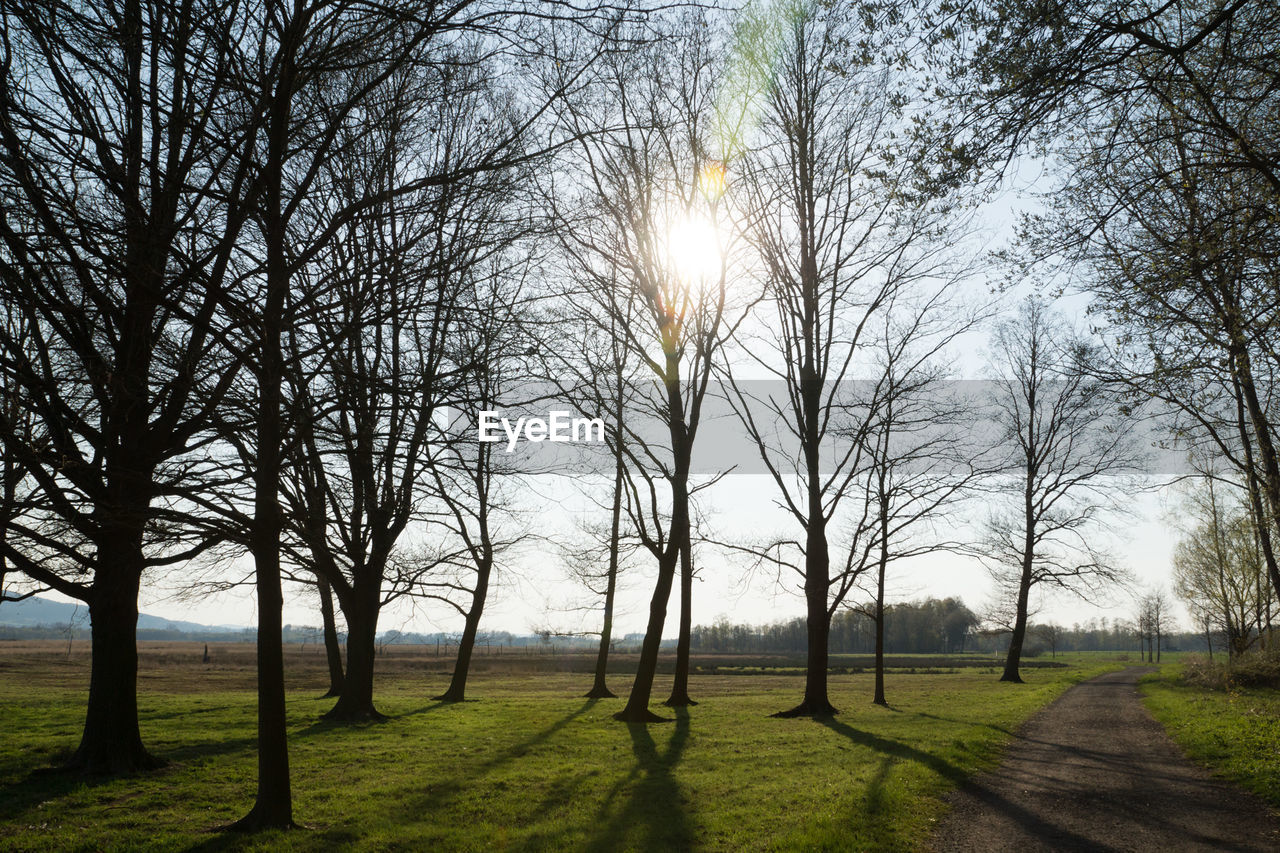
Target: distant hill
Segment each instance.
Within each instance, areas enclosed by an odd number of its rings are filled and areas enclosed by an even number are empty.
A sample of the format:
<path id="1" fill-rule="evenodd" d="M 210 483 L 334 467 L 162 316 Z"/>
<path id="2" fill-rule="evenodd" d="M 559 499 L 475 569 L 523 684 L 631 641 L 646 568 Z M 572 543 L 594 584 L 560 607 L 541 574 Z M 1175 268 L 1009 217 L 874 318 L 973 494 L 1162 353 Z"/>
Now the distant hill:
<path id="1" fill-rule="evenodd" d="M 0 602 L 0 626 L 19 627 L 51 627 L 72 624 L 77 628 L 87 628 L 89 624 L 87 605 L 62 602 L 36 596 L 19 602 Z M 143 613 L 139 615 L 138 630 L 163 630 L 187 633 L 241 633 L 244 628 L 225 626 L 213 626 L 185 621 L 168 619 Z"/>

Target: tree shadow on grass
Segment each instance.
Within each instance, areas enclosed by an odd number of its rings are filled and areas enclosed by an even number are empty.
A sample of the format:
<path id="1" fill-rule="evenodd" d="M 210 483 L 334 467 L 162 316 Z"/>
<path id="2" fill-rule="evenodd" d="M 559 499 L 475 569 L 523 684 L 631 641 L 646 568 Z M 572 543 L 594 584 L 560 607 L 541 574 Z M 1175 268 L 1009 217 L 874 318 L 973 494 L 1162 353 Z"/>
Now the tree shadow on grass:
<path id="1" fill-rule="evenodd" d="M 873 749 L 893 758 L 918 762 L 949 781 L 957 788 L 971 795 L 989 807 L 1008 816 L 1029 832 L 1039 837 L 1054 839 L 1061 849 L 1086 849 L 1099 850 L 1097 844 L 1050 823 L 1031 811 L 1013 802 L 990 787 L 974 784 L 972 777 L 955 764 L 905 743 L 859 730 L 832 718 L 816 718 L 818 722 L 859 745 Z M 877 798 L 881 798 L 888 768 L 882 764 L 883 774 L 878 774 L 872 784 L 879 787 L 873 792 Z"/>
<path id="2" fill-rule="evenodd" d="M 684 800 L 673 772 L 682 756 L 690 732 L 690 718 L 686 707 L 673 708 L 676 715 L 675 727 L 664 752 L 660 753 L 647 725 L 628 724 L 636 764 L 628 775 L 614 785 L 605 798 L 597 815 L 598 831 L 585 847 L 589 851 L 608 851 L 620 849 L 669 850 L 689 849 L 693 843 L 693 833 L 686 814 Z M 607 815 L 612 805 L 630 787 L 628 797 L 614 815 Z"/>
<path id="3" fill-rule="evenodd" d="M 411 816 L 413 820 L 419 820 L 463 792 L 465 783 L 481 777 L 510 762 L 549 740 L 573 721 L 587 712 L 601 700 L 588 698 L 576 709 L 525 739 L 508 747 L 492 757 L 477 763 L 459 763 L 459 774 L 438 781 L 412 800 L 405 799 L 403 813 Z M 458 707 L 458 703 L 441 702 L 413 713 L 420 713 L 444 706 Z"/>
<path id="4" fill-rule="evenodd" d="M 915 712 L 919 717 L 967 726 L 980 727 L 992 730 L 1008 736 L 1013 736 L 1014 732 L 1006 727 L 987 722 L 967 720 L 930 713 L 924 712 Z"/>
<path id="5" fill-rule="evenodd" d="M 939 775 L 957 784 L 965 779 L 966 775 L 960 767 L 944 759 L 897 740 L 886 738 L 855 728 L 832 717 L 814 717 L 815 721 L 857 744 L 896 758 L 918 762 Z"/>
<path id="6" fill-rule="evenodd" d="M 471 704 L 482 701 L 478 699 L 466 699 L 461 702 L 438 700 L 432 700 L 430 704 L 424 706 L 410 711 L 395 715 L 391 718 L 396 719 L 405 718 L 427 713 L 441 709 L 464 707 Z"/>
<path id="7" fill-rule="evenodd" d="M 65 797 L 83 788 L 109 785 L 132 779 L 148 779 L 163 778 L 165 774 L 183 771 L 185 763 L 193 759 L 251 750 L 257 745 L 256 737 L 183 745 L 168 749 L 155 748 L 152 753 L 162 764 L 157 768 L 124 775 L 104 774 L 98 775 L 60 766 L 73 755 L 68 751 L 53 757 L 58 765 L 33 769 L 22 778 L 0 787 L 0 825 L 15 821 L 25 812 L 43 803 Z"/>

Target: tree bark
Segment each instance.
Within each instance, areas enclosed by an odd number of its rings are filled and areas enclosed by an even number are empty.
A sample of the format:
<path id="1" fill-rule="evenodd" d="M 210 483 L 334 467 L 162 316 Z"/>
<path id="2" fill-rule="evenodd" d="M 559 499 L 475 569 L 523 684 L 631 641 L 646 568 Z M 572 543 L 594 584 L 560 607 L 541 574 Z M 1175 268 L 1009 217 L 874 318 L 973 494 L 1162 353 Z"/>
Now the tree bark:
<path id="1" fill-rule="evenodd" d="M 284 162 L 290 126 L 295 70 L 293 37 L 300 20 L 285 23 L 279 74 L 267 121 L 267 154 L 262 176 L 265 193 L 262 230 L 266 248 L 266 293 L 261 316 L 261 345 L 259 356 L 254 512 L 251 547 L 255 562 L 258 614 L 258 785 L 255 803 L 250 812 L 231 827 L 240 830 L 294 827 L 287 740 L 287 723 L 283 663 L 282 622 L 283 597 L 280 570 L 280 541 L 283 527 L 279 493 L 282 464 L 282 383 L 284 378 L 282 336 L 290 276 L 285 251 L 287 232 L 282 198 Z"/>
<path id="2" fill-rule="evenodd" d="M 621 445 L 621 428 L 615 447 L 615 476 L 609 546 L 609 562 L 600 645 L 597 655 L 593 685 L 586 698 L 616 698 L 616 694 L 609 690 L 606 682 L 608 658 L 610 649 L 617 577 L 620 560 L 621 513 L 624 482 L 624 460 Z"/>
<path id="3" fill-rule="evenodd" d="M 333 708 L 323 716 L 327 720 L 356 722 L 387 719 L 375 707 L 373 701 L 373 687 L 376 652 L 376 635 L 379 612 L 381 584 L 360 585 L 348 594 L 343 611 L 348 626 L 347 665 L 342 692 Z"/>
<path id="4" fill-rule="evenodd" d="M 823 521 L 811 516 L 806 546 L 805 588 L 806 606 L 806 680 L 804 697 L 799 705 L 773 715 L 780 718 L 833 715 L 839 711 L 830 703 L 828 693 L 830 614 L 828 608 L 829 574 L 829 555 Z"/>
<path id="5" fill-rule="evenodd" d="M 693 571 L 691 552 L 691 543 L 687 534 L 680 550 L 681 608 L 680 612 L 675 673 L 672 692 L 665 705 L 671 707 L 686 707 L 698 704 L 688 696 L 688 684 L 690 665 L 689 659 L 691 640 L 691 602 Z"/>
<path id="6" fill-rule="evenodd" d="M 67 768 L 94 774 L 124 774 L 158 767 L 161 763 L 147 752 L 141 740 L 138 718 L 136 692 L 138 662 L 136 642 L 137 604 L 141 558 L 141 553 L 136 554 L 137 565 L 130 567 L 121 566 L 118 572 L 100 569 L 89 604 L 92 651 L 89 696 L 84 728 L 79 746 L 67 764 Z"/>
<path id="7" fill-rule="evenodd" d="M 887 565 L 887 554 L 882 552 L 877 571 L 877 589 L 875 607 L 875 679 L 873 703 L 882 706 L 888 707 L 884 686 L 884 674 L 885 580 Z"/>
<path id="8" fill-rule="evenodd" d="M 1266 497 L 1267 521 L 1271 531 L 1280 536 L 1280 466 L 1272 436 L 1272 428 L 1265 409 L 1260 401 L 1246 344 L 1240 340 L 1238 330 L 1230 329 L 1233 345 L 1231 354 L 1234 370 L 1234 378 L 1242 395 L 1252 425 L 1263 474 L 1259 480 Z M 1273 559 L 1267 566 L 1274 592 L 1280 596 L 1280 568 Z"/>
<path id="9" fill-rule="evenodd" d="M 654 680 L 667 608 L 679 556 L 679 548 L 673 548 L 663 555 L 663 559 L 659 561 L 658 574 L 650 605 L 650 612 L 635 679 L 626 705 L 623 710 L 613 716 L 617 720 L 636 723 L 665 721 L 665 719 L 647 710 Z"/>
<path id="10" fill-rule="evenodd" d="M 666 721 L 648 709 L 661 643 L 667 608 L 681 551 L 681 544 L 688 531 L 688 503 L 687 480 L 688 464 L 685 460 L 678 468 L 673 483 L 673 509 L 669 542 L 659 561 L 658 575 L 650 605 L 650 613 L 633 686 L 624 709 L 613 716 L 617 720 L 636 723 Z"/>
<path id="11" fill-rule="evenodd" d="M 466 619 L 449 688 L 435 700 L 447 702 L 465 702 L 465 690 L 476 637 L 487 597 L 487 593 L 492 567 L 492 556 L 486 556 L 478 567 L 476 585 L 471 606 Z"/>
<path id="12" fill-rule="evenodd" d="M 1031 582 L 1031 568 L 1030 559 L 1026 557 L 1020 581 L 1015 621 L 1008 650 L 1004 670 L 999 681 L 1019 683 L 1024 683 L 1019 672 L 1020 661 L 1028 619 L 1028 605 Z"/>
<path id="13" fill-rule="evenodd" d="M 344 673 L 341 648 L 337 634 L 332 592 L 328 582 L 324 577 L 317 575 L 317 584 L 319 589 L 325 648 L 330 679 L 330 686 L 325 698 L 336 697 L 342 695 L 344 684 Z"/>

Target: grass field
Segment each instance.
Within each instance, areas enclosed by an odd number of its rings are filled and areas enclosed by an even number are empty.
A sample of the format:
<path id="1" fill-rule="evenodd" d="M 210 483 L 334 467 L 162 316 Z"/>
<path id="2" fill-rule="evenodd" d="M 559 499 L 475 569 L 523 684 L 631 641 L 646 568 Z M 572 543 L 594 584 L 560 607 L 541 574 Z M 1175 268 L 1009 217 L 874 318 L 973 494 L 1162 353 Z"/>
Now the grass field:
<path id="1" fill-rule="evenodd" d="M 1189 757 L 1257 794 L 1276 808 L 1280 808 L 1280 691 L 1264 688 L 1216 690 L 1181 682 L 1180 667 L 1176 665 L 1146 676 L 1140 685 L 1147 707 Z"/>
<path id="2" fill-rule="evenodd" d="M 140 704 L 144 742 L 170 765 L 161 771 L 127 779 L 91 781 L 34 771 L 54 764 L 77 744 L 87 680 L 87 658 L 56 643 L 0 644 L 0 713 L 7 724 L 0 751 L 0 847 L 7 849 L 341 849 L 429 850 L 910 849 L 924 840 L 943 807 L 939 797 L 965 775 L 992 764 L 1015 726 L 1074 682 L 1124 663 L 1099 657 L 1067 659 L 1068 667 L 1028 669 L 1026 685 L 1000 684 L 994 668 L 969 667 L 895 674 L 887 681 L 891 710 L 872 706 L 870 674 L 833 675 L 832 700 L 843 712 L 830 721 L 772 719 L 767 715 L 797 702 L 803 681 L 794 675 L 699 675 L 691 683 L 699 704 L 664 724 L 629 727 L 609 719 L 622 701 L 580 699 L 590 681 L 563 660 L 483 659 L 461 706 L 430 701 L 447 683 L 448 660 L 396 651 L 380 662 L 379 705 L 390 721 L 354 727 L 322 723 L 323 660 L 313 649 L 289 651 L 291 757 L 297 831 L 244 837 L 216 831 L 250 807 L 256 774 L 252 649 L 217 647 L 211 665 L 199 664 L 200 647 L 165 644 L 141 649 Z M 630 679 L 618 675 L 612 686 L 621 693 Z M 660 677 L 656 696 L 670 685 Z"/>

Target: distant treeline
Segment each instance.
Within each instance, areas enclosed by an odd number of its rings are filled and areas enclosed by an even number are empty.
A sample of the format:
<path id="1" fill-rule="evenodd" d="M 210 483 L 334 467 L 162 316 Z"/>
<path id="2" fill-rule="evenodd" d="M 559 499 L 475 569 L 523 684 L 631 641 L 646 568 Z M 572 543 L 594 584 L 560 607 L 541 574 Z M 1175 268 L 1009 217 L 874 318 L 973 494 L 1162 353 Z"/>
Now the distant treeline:
<path id="1" fill-rule="evenodd" d="M 898 654 L 925 653 L 937 654 L 973 650 L 974 632 L 981 620 L 958 598 L 928 599 L 886 607 L 885 638 L 887 652 Z M 807 642 L 805 617 L 798 617 L 761 626 L 731 623 L 723 617 L 711 626 L 698 626 L 693 629 L 691 639 L 693 649 L 702 652 L 804 652 Z M 843 610 L 832 618 L 829 648 L 833 654 L 874 653 L 875 625 L 873 618 L 860 610 Z"/>
<path id="2" fill-rule="evenodd" d="M 885 652 L 892 654 L 938 654 L 968 652 L 1002 653 L 1008 647 L 1009 631 L 980 629 L 983 621 L 958 598 L 926 599 L 887 606 L 885 625 Z M 711 626 L 695 626 L 691 636 L 693 649 L 698 652 L 747 653 L 800 653 L 806 649 L 807 635 L 803 616 L 764 625 L 734 624 L 723 617 Z M 1132 624 L 1123 620 L 1109 620 L 1104 617 L 1068 627 L 1034 623 L 1028 631 L 1025 654 L 1031 655 L 1086 651 L 1136 651 L 1141 643 Z M 875 648 L 875 622 L 862 608 L 838 612 L 831 621 L 830 651 L 834 654 L 872 654 Z M 1180 632 L 1165 637 L 1165 650 L 1206 651 L 1205 636 Z"/>

